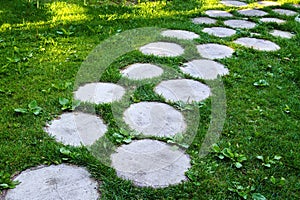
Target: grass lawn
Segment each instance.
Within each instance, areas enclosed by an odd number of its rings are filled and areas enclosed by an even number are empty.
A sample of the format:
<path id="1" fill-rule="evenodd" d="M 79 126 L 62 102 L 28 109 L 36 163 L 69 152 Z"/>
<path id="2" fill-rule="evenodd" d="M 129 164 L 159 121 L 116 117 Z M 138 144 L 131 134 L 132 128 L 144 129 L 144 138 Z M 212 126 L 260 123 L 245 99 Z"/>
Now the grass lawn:
<path id="1" fill-rule="evenodd" d="M 293 17 L 279 15 L 271 12 L 271 8 L 266 7 L 261 9 L 268 12 L 271 16 L 287 20 L 287 23 L 280 25 L 273 23 L 264 24 L 259 22 L 257 16 L 250 19 L 259 25 L 250 31 L 240 30 L 234 36 L 222 39 L 208 35 L 200 30 L 213 25 L 196 25 L 191 22 L 190 18 L 204 16 L 204 11 L 210 9 L 219 9 L 233 11 L 233 7 L 224 7 L 214 0 L 158 1 L 136 3 L 127 1 L 89 0 L 71 0 L 59 1 L 41 0 L 37 9 L 36 1 L 18 0 L 2 0 L 0 11 L 0 191 L 15 186 L 11 179 L 13 175 L 28 168 L 43 164 L 48 165 L 52 164 L 69 163 L 87 167 L 89 171 L 101 184 L 99 189 L 103 199 L 240 199 L 244 198 L 269 199 L 300 199 L 300 23 L 295 21 Z M 78 87 L 76 76 L 83 62 L 93 49 L 104 40 L 128 30 L 142 27 L 150 27 L 193 31 L 201 36 L 191 44 L 217 43 L 224 44 L 235 49 L 234 56 L 219 61 L 229 69 L 230 74 L 222 78 L 226 94 L 226 117 L 221 137 L 207 156 L 199 158 L 199 150 L 210 123 L 211 109 L 211 101 L 207 100 L 198 105 L 200 115 L 197 133 L 187 151 L 191 158 L 192 166 L 186 174 L 189 180 L 181 184 L 161 189 L 143 188 L 136 187 L 130 182 L 117 177 L 114 169 L 106 166 L 99 156 L 94 157 L 86 147 L 77 148 L 59 143 L 42 130 L 46 123 L 62 113 L 71 109 L 71 105 L 62 106 L 58 98 L 72 99 L 74 88 Z M 150 62 L 177 72 L 179 77 L 187 77 L 180 72 L 178 67 L 187 58 L 157 58 L 153 56 L 146 56 L 137 51 L 131 51 L 116 59 L 103 73 L 99 80 L 117 83 L 121 77 L 118 70 L 137 62 Z M 249 36 L 251 31 L 262 34 L 258 37 L 270 40 L 281 46 L 280 50 L 273 52 L 262 52 L 242 47 L 231 42 L 237 38 Z M 117 133 L 122 136 L 122 130 L 113 116 L 112 105 L 104 104 L 95 107 L 96 113 L 100 115 L 109 127 L 107 138 L 114 145 L 125 143 L 125 138 L 116 138 Z M 153 92 L 154 83 L 145 83 L 132 94 L 130 103 L 144 101 L 164 101 Z M 268 33 L 274 29 L 292 32 L 295 36 L 290 39 L 276 38 Z M 280 7 L 300 12 L 300 8 L 296 8 L 287 3 L 299 3 L 298 0 L 277 1 L 285 4 Z M 191 52 L 195 51 L 189 43 L 183 43 Z M 241 157 L 245 158 L 241 167 L 236 164 Z M 78 109 L 87 110 L 88 105 L 80 105 Z M 221 18 L 216 25 L 223 26 Z M 165 141 L 169 138 L 159 138 Z M 19 112 L 14 111 L 19 108 Z"/>

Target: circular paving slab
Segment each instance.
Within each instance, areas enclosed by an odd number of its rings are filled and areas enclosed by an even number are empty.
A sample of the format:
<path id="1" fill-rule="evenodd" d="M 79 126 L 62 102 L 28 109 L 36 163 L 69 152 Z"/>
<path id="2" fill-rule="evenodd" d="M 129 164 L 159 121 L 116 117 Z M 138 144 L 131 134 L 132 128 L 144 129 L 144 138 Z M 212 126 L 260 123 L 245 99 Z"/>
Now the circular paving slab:
<path id="1" fill-rule="evenodd" d="M 184 53 L 184 49 L 179 45 L 174 43 L 162 42 L 155 42 L 146 45 L 140 48 L 140 50 L 143 54 L 148 55 L 153 55 L 161 57 L 174 57 L 182 55 Z"/>
<path id="2" fill-rule="evenodd" d="M 151 136 L 156 136 L 163 137 L 174 136 L 175 134 L 184 132 L 186 128 L 186 123 L 185 123 L 183 115 L 178 111 L 172 107 L 168 105 L 163 103 L 153 102 L 139 102 L 141 103 L 132 104 L 124 113 L 123 118 L 126 123 L 131 128 L 144 135 Z"/>
<path id="3" fill-rule="evenodd" d="M 245 9 L 243 10 L 239 10 L 238 13 L 242 15 L 251 17 L 252 16 L 258 16 L 256 17 L 260 16 L 264 16 L 269 14 L 265 12 L 260 10 L 254 9 Z"/>
<path id="4" fill-rule="evenodd" d="M 207 15 L 211 17 L 232 17 L 234 16 L 230 13 L 226 11 L 220 10 L 208 10 L 204 13 Z"/>
<path id="5" fill-rule="evenodd" d="M 157 66 L 152 64 L 142 63 L 137 63 L 129 66 L 125 69 L 121 71 L 122 75 L 130 79 L 135 80 L 139 80 L 151 78 L 157 77 L 163 74 L 163 69 Z"/>
<path id="6" fill-rule="evenodd" d="M 154 90 L 157 94 L 161 95 L 167 100 L 173 102 L 181 101 L 187 103 L 198 102 L 203 100 L 209 97 L 210 95 L 210 88 L 207 86 L 197 81 L 186 79 L 174 79 L 176 80 L 172 80 L 164 81 L 157 85 Z"/>
<path id="7" fill-rule="evenodd" d="M 75 99 L 78 100 L 85 102 L 93 103 L 97 104 L 106 103 L 110 103 L 121 99 L 125 93 L 125 89 L 122 87 L 116 84 L 110 83 L 89 83 L 85 85 L 80 87 L 79 87 L 77 91 L 75 91 L 74 96 Z"/>
<path id="8" fill-rule="evenodd" d="M 275 51 L 280 49 L 280 47 L 276 44 L 270 41 L 261 39 L 251 38 L 240 38 L 236 40 L 235 39 L 234 43 L 239 44 L 246 47 L 251 48 L 262 51 Z"/>
<path id="9" fill-rule="evenodd" d="M 259 21 L 266 23 L 274 23 L 281 24 L 286 22 L 286 21 L 281 19 L 275 18 L 261 18 Z"/>
<path id="10" fill-rule="evenodd" d="M 278 30 L 274 30 L 270 32 L 270 34 L 276 37 L 286 38 L 289 39 L 293 37 L 295 35 L 289 32 Z"/>
<path id="11" fill-rule="evenodd" d="M 236 1 L 231 1 L 223 0 L 225 1 L 220 1 L 221 4 L 228 6 L 232 6 L 236 7 L 247 6 L 248 4 L 244 2 Z"/>
<path id="12" fill-rule="evenodd" d="M 212 27 L 210 28 L 204 28 L 202 31 L 209 34 L 210 35 L 212 35 L 218 37 L 228 37 L 233 36 L 236 32 L 235 30 L 227 28 L 219 27 Z"/>
<path id="13" fill-rule="evenodd" d="M 97 200 L 100 196 L 97 190 L 98 186 L 97 182 L 89 177 L 91 176 L 86 169 L 74 166 L 62 164 L 60 165 L 42 166 L 37 168 L 24 171 L 14 179 L 22 182 L 14 189 L 8 190 L 4 200 L 56 200 L 60 199 L 69 200 L 81 200 L 85 199 L 90 200 Z"/>
<path id="14" fill-rule="evenodd" d="M 218 21 L 217 20 L 207 17 L 198 17 L 193 19 L 192 18 L 192 22 L 195 24 L 206 24 L 208 25 L 210 24 L 214 24 Z"/>
<path id="15" fill-rule="evenodd" d="M 251 29 L 255 27 L 257 25 L 253 22 L 252 22 L 244 20 L 228 20 L 224 21 L 224 24 L 232 28 L 238 28 L 247 29 Z"/>
<path id="16" fill-rule="evenodd" d="M 276 13 L 281 15 L 292 16 L 299 14 L 298 13 L 294 11 L 283 9 L 273 9 L 272 11 Z"/>
<path id="17" fill-rule="evenodd" d="M 217 75 L 224 75 L 229 74 L 229 73 L 228 69 L 224 67 L 225 66 L 217 62 L 210 60 L 200 59 L 202 60 L 194 60 L 183 65 L 185 66 L 180 68 L 183 73 L 191 75 L 192 77 L 204 79 L 209 80 L 215 79 L 219 76 Z"/>
<path id="18" fill-rule="evenodd" d="M 97 140 L 104 135 L 107 130 L 106 126 L 100 118 L 94 115 L 85 113 L 77 112 L 72 113 L 66 113 L 62 114 L 59 118 L 52 121 L 45 129 L 48 134 L 55 137 L 57 141 L 61 142 L 66 145 L 80 146 L 81 144 L 86 145 L 91 145 Z"/>
<path id="19" fill-rule="evenodd" d="M 162 35 L 168 37 L 175 37 L 173 38 L 188 40 L 192 40 L 199 37 L 199 35 L 195 33 L 189 31 L 179 30 L 167 30 L 162 32 Z"/>
<path id="20" fill-rule="evenodd" d="M 257 2 L 257 3 L 263 6 L 279 6 L 280 4 L 276 2 L 272 1 L 261 1 Z"/>
<path id="21" fill-rule="evenodd" d="M 203 58 L 214 59 L 220 59 L 228 57 L 231 57 L 234 51 L 233 49 L 224 45 L 217 44 L 211 43 L 209 44 L 207 44 L 197 45 L 197 49 L 199 53 Z"/>
<path id="22" fill-rule="evenodd" d="M 135 141 L 127 145 L 123 145 L 116 149 L 116 153 L 111 155 L 112 167 L 115 168 L 118 176 L 131 181 L 137 186 L 159 188 L 166 187 L 170 185 L 178 184 L 182 182 L 187 180 L 185 173 L 191 166 L 189 156 L 179 149 L 174 149 L 172 146 L 160 141 L 153 140 L 147 139 Z"/>

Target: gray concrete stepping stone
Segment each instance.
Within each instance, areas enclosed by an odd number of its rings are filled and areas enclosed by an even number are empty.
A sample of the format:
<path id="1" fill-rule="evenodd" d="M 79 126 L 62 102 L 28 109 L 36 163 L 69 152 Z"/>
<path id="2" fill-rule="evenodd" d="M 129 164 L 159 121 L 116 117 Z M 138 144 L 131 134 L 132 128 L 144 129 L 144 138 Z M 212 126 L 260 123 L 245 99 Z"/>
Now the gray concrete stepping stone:
<path id="1" fill-rule="evenodd" d="M 270 41 L 266 40 L 253 38 L 249 38 L 245 37 L 246 38 L 240 38 L 234 41 L 234 43 L 250 48 L 251 48 L 262 51 L 275 51 L 280 49 L 280 47 L 276 44 Z"/>
<path id="2" fill-rule="evenodd" d="M 274 23 L 281 24 L 286 22 L 286 21 L 281 19 L 275 18 L 262 18 L 258 21 L 266 23 Z"/>
<path id="3" fill-rule="evenodd" d="M 226 11 L 220 10 L 208 10 L 204 13 L 206 14 L 210 17 L 215 17 L 215 18 L 219 17 L 223 18 L 221 17 L 232 17 L 234 16 L 230 13 Z"/>
<path id="4" fill-rule="evenodd" d="M 186 128 L 186 124 L 183 115 L 178 111 L 174 108 L 166 104 L 157 102 L 142 102 L 133 104 L 124 112 L 123 117 L 124 121 L 129 125 L 129 127 L 144 135 L 150 136 L 167 137 L 176 135 L 178 133 L 183 133 Z"/>
<path id="5" fill-rule="evenodd" d="M 295 35 L 289 32 L 278 30 L 274 30 L 270 32 L 270 34 L 276 37 L 286 38 L 289 39 L 293 37 Z"/>
<path id="6" fill-rule="evenodd" d="M 162 32 L 162 35 L 168 37 L 173 37 L 178 39 L 191 40 L 192 40 L 199 37 L 199 35 L 193 32 L 182 30 L 167 30 Z"/>
<path id="7" fill-rule="evenodd" d="M 77 91 L 75 91 L 74 96 L 75 99 L 84 102 L 86 102 L 98 104 L 105 103 L 109 103 L 120 100 L 123 96 L 125 93 L 125 89 L 122 87 L 116 84 L 110 83 L 89 83 L 85 85 L 80 87 L 79 87 Z"/>
<path id="8" fill-rule="evenodd" d="M 190 162 L 190 158 L 183 150 L 174 148 L 170 145 L 160 141 L 153 140 L 147 139 L 134 141 L 127 145 L 123 145 L 116 149 L 116 153 L 111 155 L 112 166 L 116 171 L 118 176 L 131 181 L 137 186 L 146 187 L 161 188 L 181 183 L 183 181 L 188 181 L 184 173 L 191 167 Z"/>
<path id="9" fill-rule="evenodd" d="M 253 22 L 252 22 L 245 20 L 228 20 L 224 21 L 224 24 L 232 28 L 250 29 L 254 28 L 257 25 Z"/>
<path id="10" fill-rule="evenodd" d="M 128 66 L 123 70 L 121 72 L 123 76 L 133 80 L 139 80 L 157 77 L 163 74 L 163 69 L 155 65 L 146 63 L 136 63 Z"/>
<path id="11" fill-rule="evenodd" d="M 218 21 L 217 20 L 207 17 L 198 17 L 193 19 L 192 18 L 192 22 L 195 24 L 206 24 L 208 25 L 210 24 L 214 24 Z"/>
<path id="12" fill-rule="evenodd" d="M 281 4 L 273 1 L 260 1 L 258 2 L 257 3 L 263 6 L 278 6 Z"/>
<path id="13" fill-rule="evenodd" d="M 98 186 L 97 182 L 89 177 L 91 176 L 86 169 L 80 167 L 63 164 L 58 165 L 42 166 L 37 168 L 24 171 L 14 179 L 22 182 L 14 189 L 8 190 L 4 200 L 57 200 L 61 199 L 66 200 L 96 200 L 100 198 L 100 196 L 97 190 Z"/>
<path id="14" fill-rule="evenodd" d="M 282 9 L 273 9 L 272 11 L 281 15 L 292 16 L 299 14 L 298 13 L 294 11 L 290 10 Z"/>
<path id="15" fill-rule="evenodd" d="M 164 81 L 157 85 L 154 90 L 157 94 L 161 95 L 167 100 L 172 102 L 176 102 L 181 101 L 187 103 L 198 102 L 204 100 L 210 96 L 210 89 L 208 86 L 197 81 L 186 79 L 174 79 L 176 80 L 172 80 Z"/>
<path id="16" fill-rule="evenodd" d="M 214 59 L 220 59 L 228 57 L 231 57 L 234 51 L 233 49 L 227 46 L 218 44 L 210 43 L 209 44 L 205 44 L 197 45 L 197 49 L 199 53 L 203 58 Z"/>
<path id="17" fill-rule="evenodd" d="M 184 53 L 184 49 L 179 45 L 175 43 L 163 42 L 154 42 L 141 47 L 140 50 L 143 54 L 148 55 L 153 55 L 161 57 L 174 57 L 182 55 Z"/>
<path id="18" fill-rule="evenodd" d="M 229 70 L 226 68 L 221 64 L 217 62 L 210 60 L 200 59 L 202 60 L 194 60 L 187 63 L 183 64 L 184 67 L 180 67 L 181 71 L 186 74 L 188 74 L 195 78 L 199 78 L 209 80 L 215 79 L 219 76 L 217 75 L 224 75 L 229 74 Z"/>
<path id="19" fill-rule="evenodd" d="M 221 27 L 212 27 L 208 28 L 204 28 L 202 31 L 210 35 L 212 35 L 218 37 L 228 37 L 233 36 L 236 32 L 235 30 L 227 28 Z"/>
<path id="20" fill-rule="evenodd" d="M 292 5 L 296 8 L 300 8 L 300 4 L 294 4 Z"/>
<path id="21" fill-rule="evenodd" d="M 248 4 L 244 2 L 238 1 L 233 1 L 227 0 L 229 1 L 225 0 L 224 1 L 220 1 L 221 4 L 228 6 L 232 6 L 236 7 L 247 6 Z"/>
<path id="22" fill-rule="evenodd" d="M 102 119 L 94 115 L 85 113 L 77 112 L 72 113 L 65 113 L 61 115 L 56 119 L 46 126 L 45 130 L 49 135 L 54 136 L 57 141 L 61 142 L 66 145 L 80 146 L 81 145 L 91 145 L 97 140 L 104 135 L 107 130 L 107 126 L 103 123 Z"/>
<path id="23" fill-rule="evenodd" d="M 252 16 L 258 16 L 256 17 L 260 16 L 264 16 L 269 14 L 268 13 L 261 10 L 253 9 L 246 9 L 242 10 L 239 10 L 238 13 L 242 15 L 251 17 Z"/>

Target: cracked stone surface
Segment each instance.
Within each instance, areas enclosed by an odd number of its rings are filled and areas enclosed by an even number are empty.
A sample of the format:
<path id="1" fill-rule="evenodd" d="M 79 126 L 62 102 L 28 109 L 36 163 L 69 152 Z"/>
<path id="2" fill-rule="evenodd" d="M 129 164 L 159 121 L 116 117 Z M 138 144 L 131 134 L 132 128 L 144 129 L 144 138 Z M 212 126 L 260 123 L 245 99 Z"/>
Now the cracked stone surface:
<path id="1" fill-rule="evenodd" d="M 220 3 L 224 4 L 222 5 L 231 6 L 239 7 L 243 6 L 247 6 L 248 4 L 244 2 L 238 1 L 231 1 L 223 0 L 225 1 L 220 1 Z"/>
<path id="2" fill-rule="evenodd" d="M 261 39 L 252 38 L 248 38 L 244 37 L 246 38 L 240 38 L 234 41 L 234 43 L 239 44 L 246 47 L 251 48 L 262 51 L 275 51 L 280 49 L 280 47 L 276 44 L 270 41 Z"/>
<path id="3" fill-rule="evenodd" d="M 221 27 L 212 27 L 210 28 L 204 28 L 202 31 L 209 34 L 210 35 L 212 35 L 218 37 L 228 37 L 233 36 L 236 32 L 235 30 L 227 28 Z"/>
<path id="4" fill-rule="evenodd" d="M 234 51 L 233 49 L 227 46 L 218 44 L 210 43 L 209 44 L 205 44 L 197 45 L 197 49 L 199 53 L 203 58 L 214 59 L 220 59 L 228 57 L 231 57 Z"/>
<path id="5" fill-rule="evenodd" d="M 261 10 L 253 9 L 243 9 L 245 10 L 241 10 L 237 11 L 238 13 L 242 15 L 251 17 L 252 16 L 258 16 L 256 17 L 260 16 L 264 16 L 269 14 L 268 13 Z"/>
<path id="6" fill-rule="evenodd" d="M 266 23 L 274 23 L 281 24 L 286 22 L 286 21 L 281 19 L 275 18 L 261 18 L 259 21 Z"/>
<path id="7" fill-rule="evenodd" d="M 180 68 L 183 73 L 191 75 L 192 77 L 205 79 L 208 80 L 216 79 L 218 76 L 219 75 L 224 75 L 229 74 L 229 70 L 226 68 L 221 64 L 217 62 L 210 60 L 200 59 L 202 60 L 194 60 L 184 64 L 183 67 Z"/>
<path id="8" fill-rule="evenodd" d="M 198 17 L 193 19 L 192 18 L 192 22 L 195 24 L 206 24 L 208 25 L 210 24 L 214 24 L 218 21 L 217 20 L 207 17 Z"/>
<path id="9" fill-rule="evenodd" d="M 83 102 L 95 103 L 96 104 L 106 103 L 110 103 L 114 101 L 117 101 L 121 99 L 125 93 L 125 89 L 122 87 L 116 84 L 110 83 L 89 83 L 87 84 L 82 86 L 78 88 L 78 89 L 74 94 L 74 98 Z"/>
<path id="10" fill-rule="evenodd" d="M 61 115 L 56 119 L 46 126 L 45 130 L 49 135 L 54 136 L 57 141 L 61 142 L 66 145 L 80 146 L 83 145 L 91 145 L 97 140 L 104 135 L 107 130 L 107 126 L 103 123 L 102 119 L 94 115 L 85 113 L 77 112 L 72 113 L 65 113 Z"/>
<path id="11" fill-rule="evenodd" d="M 251 29 L 255 27 L 257 25 L 253 22 L 252 22 L 245 20 L 228 20 L 224 21 L 224 24 L 232 28 L 238 28 L 247 29 Z"/>
<path id="12" fill-rule="evenodd" d="M 257 2 L 257 3 L 263 6 L 276 6 L 281 5 L 279 3 L 272 1 L 261 1 Z"/>
<path id="13" fill-rule="evenodd" d="M 85 199 L 92 200 L 97 200 L 100 196 L 97 190 L 98 186 L 97 182 L 90 178 L 89 172 L 85 169 L 80 167 L 69 165 L 63 164 L 58 165 L 42 166 L 37 168 L 24 171 L 14 179 L 22 182 L 14 189 L 8 190 L 4 200 L 52 200 L 56 199 L 77 200 L 81 200 Z"/>
<path id="14" fill-rule="evenodd" d="M 281 15 L 292 16 L 299 14 L 298 13 L 294 11 L 285 9 L 273 9 L 272 11 Z"/>
<path id="15" fill-rule="evenodd" d="M 199 35 L 193 32 L 181 30 L 167 30 L 162 32 L 162 35 L 168 37 L 173 37 L 178 39 L 191 40 L 192 40 L 199 37 Z"/>
<path id="16" fill-rule="evenodd" d="M 153 42 L 155 43 L 150 43 L 146 45 L 141 47 L 140 50 L 143 54 L 148 55 L 154 55 L 160 57 L 174 57 L 182 55 L 184 53 L 184 49 L 179 45 L 175 43 L 163 42 Z"/>
<path id="17" fill-rule="evenodd" d="M 223 18 L 221 17 L 232 17 L 234 16 L 230 13 L 226 11 L 220 10 L 208 10 L 204 13 L 210 17 L 215 17 L 215 18 L 219 17 Z"/>
<path id="18" fill-rule="evenodd" d="M 176 80 L 172 80 L 164 81 L 157 85 L 154 90 L 157 94 L 161 95 L 167 100 L 172 102 L 176 102 L 181 101 L 187 103 L 198 102 L 203 100 L 209 97 L 210 95 L 210 89 L 208 86 L 197 81 L 192 80 L 188 79 L 174 79 Z"/>
<path id="19" fill-rule="evenodd" d="M 286 38 L 289 39 L 293 37 L 295 35 L 289 32 L 278 30 L 274 30 L 270 32 L 270 34 L 276 37 Z"/>
<path id="20" fill-rule="evenodd" d="M 183 115 L 179 111 L 172 107 L 166 104 L 157 102 L 141 102 L 139 103 L 133 104 L 124 112 L 123 117 L 124 121 L 129 125 L 129 127 L 144 135 L 151 136 L 156 136 L 163 137 L 173 136 L 178 133 L 183 133 L 186 128 L 186 124 Z"/>
<path id="21" fill-rule="evenodd" d="M 134 184 L 141 187 L 146 187 L 161 188 L 166 187 L 170 185 L 175 185 L 187 180 L 185 173 L 191 166 L 190 163 L 190 158 L 184 151 L 180 149 L 176 149 L 170 145 L 160 141 L 153 140 L 147 139 L 134 141 L 127 145 L 123 145 L 116 149 L 116 153 L 111 155 L 112 167 L 117 171 L 117 175 L 122 178 L 133 181 Z"/>
<path id="22" fill-rule="evenodd" d="M 163 74 L 163 69 L 155 65 L 146 63 L 136 63 L 126 67 L 125 69 L 121 71 L 122 75 L 130 79 L 135 80 L 140 80 L 157 77 Z"/>

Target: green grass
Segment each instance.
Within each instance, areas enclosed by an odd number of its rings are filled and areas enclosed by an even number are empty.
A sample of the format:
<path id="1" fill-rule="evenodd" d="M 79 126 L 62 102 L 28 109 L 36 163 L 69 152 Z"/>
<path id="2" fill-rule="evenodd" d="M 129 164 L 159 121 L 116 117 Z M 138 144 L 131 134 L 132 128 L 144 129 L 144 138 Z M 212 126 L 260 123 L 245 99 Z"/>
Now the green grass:
<path id="1" fill-rule="evenodd" d="M 65 162 L 87 167 L 92 175 L 101 182 L 100 190 L 103 199 L 241 199 L 237 192 L 231 191 L 241 185 L 240 194 L 247 193 L 250 200 L 253 193 L 260 193 L 268 199 L 300 199 L 300 137 L 299 133 L 300 111 L 300 24 L 294 21 L 292 17 L 287 17 L 271 14 L 271 16 L 287 19 L 287 23 L 282 25 L 270 24 L 259 24 L 252 32 L 262 33 L 259 38 L 268 39 L 277 43 L 282 48 L 275 52 L 260 52 L 235 45 L 232 41 L 238 37 L 251 35 L 249 31 L 241 31 L 231 38 L 221 39 L 213 37 L 201 32 L 203 26 L 192 24 L 190 18 L 203 15 L 204 10 L 214 8 L 227 9 L 214 1 L 199 1 L 195 0 L 162 2 L 141 2 L 137 4 L 132 1 L 104 1 L 89 0 L 86 5 L 81 0 L 59 1 L 41 1 L 38 9 L 34 1 L 16 0 L 4 0 L 0 9 L 0 162 L 0 184 L 5 183 L 12 187 L 8 177 L 27 168 L 43 164 L 57 164 Z M 61 153 L 62 144 L 56 142 L 42 130 L 46 123 L 62 113 L 58 99 L 62 97 L 72 99 L 73 89 L 84 82 L 75 76 L 88 55 L 101 41 L 129 30 L 142 27 L 150 27 L 188 30 L 199 34 L 200 38 L 190 43 L 182 42 L 189 50 L 189 57 L 168 59 L 151 56 L 144 56 L 137 51 L 130 51 L 113 61 L 108 59 L 100 61 L 111 65 L 99 78 L 96 74 L 84 78 L 113 82 L 118 82 L 120 78 L 119 69 L 136 62 L 151 62 L 177 73 L 177 76 L 186 77 L 179 72 L 178 66 L 183 62 L 194 57 L 192 44 L 198 44 L 215 42 L 233 47 L 236 51 L 233 57 L 221 60 L 230 70 L 230 75 L 222 78 L 226 93 L 226 117 L 224 127 L 218 145 L 221 149 L 228 148 L 237 153 L 245 155 L 247 160 L 242 163 L 243 167 L 238 169 L 234 166 L 234 162 L 228 158 L 222 160 L 218 158 L 219 154 L 213 152 L 202 158 L 199 157 L 199 150 L 209 126 L 212 107 L 210 100 L 194 105 L 199 111 L 199 129 L 187 151 L 192 158 L 192 167 L 187 173 L 189 180 L 182 184 L 161 189 L 141 188 L 133 186 L 131 182 L 118 178 L 114 170 L 103 164 L 110 161 L 100 158 L 104 154 L 94 155 L 85 148 L 64 147 L 72 152 L 68 154 Z M 105 104 L 94 107 L 90 105 L 82 105 L 78 108 L 87 112 L 95 110 L 110 127 L 106 138 L 97 145 L 110 144 L 107 148 L 108 152 L 121 143 L 116 141 L 112 134 L 122 131 L 118 125 L 118 119 L 114 119 L 114 112 L 120 112 L 119 108 L 114 105 Z M 129 103 L 144 101 L 163 101 L 162 97 L 155 95 L 152 90 L 155 84 L 145 84 L 127 98 Z M 34 99 L 43 110 L 37 117 L 33 113 L 19 114 L 14 112 L 14 108 L 26 108 Z M 291 39 L 278 39 L 267 33 L 274 28 L 292 32 L 296 35 Z M 269 157 L 275 163 L 263 162 L 271 167 L 265 166 L 256 156 Z M 266 80 L 269 85 L 265 87 L 257 87 L 252 84 L 260 80 Z M 286 4 L 282 7 L 300 12 L 300 10 Z M 287 0 L 281 3 L 298 3 L 300 1 Z M 163 78 L 169 78 L 176 75 L 165 73 Z M 129 86 L 134 83 L 124 80 L 123 84 Z M 279 161 L 272 159 L 277 155 L 282 157 Z M 173 105 L 184 110 L 185 106 Z M 257 18 L 250 18 L 253 22 L 258 22 Z M 150 37 L 141 43 L 148 43 Z M 251 186 L 255 187 L 254 191 L 250 191 Z M 262 8 L 267 12 L 271 8 Z M 6 187 L 0 185 L 0 190 Z M 281 177 L 286 180 L 280 182 Z"/>

